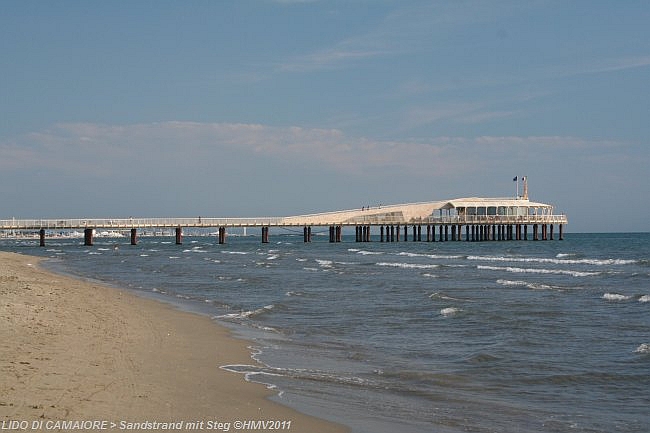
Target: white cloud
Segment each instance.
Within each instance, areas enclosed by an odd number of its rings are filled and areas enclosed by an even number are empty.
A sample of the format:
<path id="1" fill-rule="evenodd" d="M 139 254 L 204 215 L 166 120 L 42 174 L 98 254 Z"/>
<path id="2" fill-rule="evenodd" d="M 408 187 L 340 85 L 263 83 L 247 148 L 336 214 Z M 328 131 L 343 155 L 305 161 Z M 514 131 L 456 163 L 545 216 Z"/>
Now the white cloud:
<path id="1" fill-rule="evenodd" d="M 58 124 L 47 130 L 30 134 L 9 143 L 0 143 L 0 167 L 4 170 L 32 170 L 45 168 L 65 172 L 92 173 L 96 176 L 108 176 L 129 166 L 154 167 L 172 167 L 181 163 L 205 168 L 216 162 L 243 157 L 281 160 L 300 165 L 313 163 L 330 170 L 353 174 L 369 173 L 380 168 L 391 167 L 414 176 L 429 176 L 433 174 L 471 172 L 491 160 L 497 167 L 517 157 L 525 159 L 527 155 L 548 155 L 555 151 L 573 154 L 588 151 L 592 153 L 619 152 L 621 144 L 612 141 L 556 136 L 481 136 L 473 138 L 457 137 L 435 137 L 425 140 L 377 140 L 366 137 L 350 137 L 340 130 L 237 123 L 207 123 L 171 121 L 157 123 L 126 125 L 106 125 L 87 123 Z M 445 114 L 429 114 L 429 120 Z M 459 114 L 466 115 L 463 109 L 458 109 Z"/>

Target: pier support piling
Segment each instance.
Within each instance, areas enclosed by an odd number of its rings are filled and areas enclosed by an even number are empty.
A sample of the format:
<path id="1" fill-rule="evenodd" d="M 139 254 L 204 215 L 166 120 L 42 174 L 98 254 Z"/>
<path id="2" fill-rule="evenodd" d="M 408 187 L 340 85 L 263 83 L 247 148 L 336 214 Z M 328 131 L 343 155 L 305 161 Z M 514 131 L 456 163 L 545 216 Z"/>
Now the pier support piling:
<path id="1" fill-rule="evenodd" d="M 137 230 L 136 228 L 132 228 L 130 232 L 130 244 L 133 245 L 137 245 Z"/>
<path id="2" fill-rule="evenodd" d="M 91 228 L 88 228 L 84 229 L 84 246 L 92 246 L 93 244 L 93 234 L 94 230 Z"/>
<path id="3" fill-rule="evenodd" d="M 45 229 L 41 228 L 39 232 L 39 243 L 40 247 L 44 247 L 45 245 Z"/>
<path id="4" fill-rule="evenodd" d="M 263 226 L 262 229 L 262 243 L 269 243 L 269 227 L 267 226 Z"/>
<path id="5" fill-rule="evenodd" d="M 182 243 L 182 236 L 183 238 L 182 231 L 182 227 L 179 226 L 175 228 L 175 241 L 176 245 L 181 245 Z"/>

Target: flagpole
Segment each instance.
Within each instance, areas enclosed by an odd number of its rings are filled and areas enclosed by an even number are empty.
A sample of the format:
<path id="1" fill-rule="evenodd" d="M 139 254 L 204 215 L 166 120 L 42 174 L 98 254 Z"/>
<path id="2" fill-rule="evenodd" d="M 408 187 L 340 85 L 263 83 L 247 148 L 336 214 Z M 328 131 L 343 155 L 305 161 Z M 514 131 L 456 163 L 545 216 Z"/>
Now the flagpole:
<path id="1" fill-rule="evenodd" d="M 517 176 L 516 175 L 514 179 L 513 179 L 516 183 L 516 192 L 515 199 L 518 199 L 519 197 L 519 177 Z"/>

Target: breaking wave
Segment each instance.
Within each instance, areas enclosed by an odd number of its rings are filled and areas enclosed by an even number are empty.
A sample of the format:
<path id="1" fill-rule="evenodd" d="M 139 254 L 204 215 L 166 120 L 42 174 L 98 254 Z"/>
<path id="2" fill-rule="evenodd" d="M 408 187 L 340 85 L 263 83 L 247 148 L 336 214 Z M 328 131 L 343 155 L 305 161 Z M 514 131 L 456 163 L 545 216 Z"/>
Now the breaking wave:
<path id="1" fill-rule="evenodd" d="M 604 299 L 610 301 L 623 301 L 631 299 L 633 297 L 615 293 L 606 293 L 601 297 Z"/>
<path id="2" fill-rule="evenodd" d="M 525 273 L 546 274 L 550 274 L 569 275 L 575 277 L 581 277 L 599 275 L 601 272 L 595 272 L 577 271 L 554 269 L 534 268 L 506 267 L 494 266 L 478 265 L 477 269 L 487 270 L 504 271 L 515 273 Z"/>
<path id="3" fill-rule="evenodd" d="M 397 267 L 407 269 L 431 269 L 439 267 L 439 265 L 433 264 L 419 264 L 413 263 L 391 262 L 380 262 L 375 264 L 378 266 Z"/>
<path id="4" fill-rule="evenodd" d="M 488 256 L 468 256 L 467 260 L 487 261 L 510 262 L 538 263 L 565 264 L 581 264 L 601 266 L 612 265 L 622 265 L 633 264 L 637 262 L 636 260 L 614 259 L 575 259 L 553 258 L 525 257 Z"/>
<path id="5" fill-rule="evenodd" d="M 520 286 L 525 287 L 530 289 L 539 290 L 556 289 L 557 287 L 545 284 L 526 282 L 528 281 L 514 280 L 499 279 L 495 282 L 503 286 Z"/>
<path id="6" fill-rule="evenodd" d="M 453 316 L 457 314 L 462 311 L 461 309 L 453 307 L 448 307 L 440 310 L 440 314 L 444 317 L 448 317 Z"/>
<path id="7" fill-rule="evenodd" d="M 221 315 L 215 316 L 216 319 L 231 320 L 236 320 L 247 319 L 257 317 L 272 310 L 275 306 L 271 304 L 255 310 L 243 311 L 236 313 L 229 313 Z"/>
<path id="8" fill-rule="evenodd" d="M 636 348 L 635 353 L 644 354 L 650 354 L 650 344 L 647 343 L 643 343 Z"/>
<path id="9" fill-rule="evenodd" d="M 230 372 L 244 374 L 247 380 L 251 380 L 251 377 L 258 376 L 273 376 L 286 377 L 294 379 L 305 380 L 324 383 L 331 383 L 349 386 L 377 386 L 378 384 L 372 380 L 351 375 L 349 376 L 324 371 L 308 369 L 288 368 L 281 368 L 262 365 L 263 366 L 239 364 L 221 366 L 220 368 Z"/>
<path id="10" fill-rule="evenodd" d="M 448 260 L 459 259 L 463 257 L 464 256 L 456 255 L 447 255 L 429 254 L 417 253 L 405 252 L 401 252 L 396 254 L 399 256 L 416 257 L 424 257 L 434 259 L 450 259 Z"/>

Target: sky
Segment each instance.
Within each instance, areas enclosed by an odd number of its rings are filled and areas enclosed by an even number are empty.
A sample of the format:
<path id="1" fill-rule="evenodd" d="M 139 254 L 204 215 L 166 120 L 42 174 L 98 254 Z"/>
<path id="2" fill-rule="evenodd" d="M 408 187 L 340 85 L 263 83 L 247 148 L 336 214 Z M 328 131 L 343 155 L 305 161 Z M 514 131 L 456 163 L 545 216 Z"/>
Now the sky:
<path id="1" fill-rule="evenodd" d="M 650 1 L 386 0 L 58 1 L 54 2 L 3 0 L 0 27 L 0 219 L 18 218 L 223 217 L 284 216 L 369 206 L 470 197 L 508 197 L 516 195 L 515 176 L 527 176 L 531 200 L 554 204 L 557 213 L 567 213 L 571 232 L 649 231 L 644 218 L 650 213 L 650 36 Z"/>

